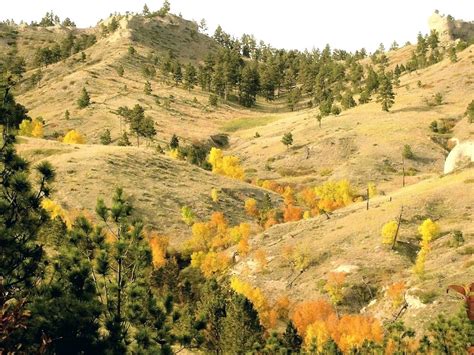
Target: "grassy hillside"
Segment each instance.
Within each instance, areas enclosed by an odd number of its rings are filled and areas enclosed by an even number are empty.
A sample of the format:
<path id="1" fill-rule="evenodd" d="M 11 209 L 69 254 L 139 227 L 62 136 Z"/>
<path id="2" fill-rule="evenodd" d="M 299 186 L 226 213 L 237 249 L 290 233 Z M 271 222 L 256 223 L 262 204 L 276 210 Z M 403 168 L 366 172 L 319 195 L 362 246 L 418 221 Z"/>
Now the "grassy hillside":
<path id="1" fill-rule="evenodd" d="M 345 297 L 340 308 L 344 311 L 358 312 L 362 309 L 383 319 L 392 320 L 398 309 L 391 309 L 385 293 L 387 286 L 397 281 L 405 281 L 407 285 L 407 300 L 409 307 L 403 319 L 412 325 L 428 324 L 438 312 L 455 312 L 459 306 L 459 300 L 445 296 L 444 289 L 449 284 L 465 284 L 469 282 L 474 271 L 474 224 L 472 207 L 474 203 L 474 169 L 469 169 L 452 175 L 432 178 L 384 196 L 378 196 L 372 202 L 372 206 L 367 212 L 365 203 L 357 203 L 336 212 L 328 219 L 324 216 L 303 221 L 284 224 L 275 226 L 256 237 L 253 242 L 254 252 L 234 266 L 234 273 L 262 289 L 271 297 L 286 295 L 295 301 L 327 297 L 323 287 L 330 271 L 347 272 Z M 438 238 L 432 242 L 432 248 L 427 257 L 425 278 L 419 278 L 411 272 L 419 238 L 417 228 L 426 217 L 435 220 L 442 228 Z M 398 217 L 402 205 L 403 211 L 399 242 L 395 251 L 381 244 L 381 231 L 383 224 Z M 308 266 L 302 274 L 292 266 L 294 261 L 292 255 L 299 255 L 307 260 Z M 265 251 L 268 262 L 266 269 L 261 271 L 256 260 L 256 250 Z M 454 242 L 456 230 L 461 232 L 465 242 L 458 247 Z M 368 295 L 367 285 L 373 288 Z"/>
<path id="2" fill-rule="evenodd" d="M 402 76 L 400 86 L 396 91 L 395 104 L 389 113 L 383 112 L 374 97 L 372 102 L 344 111 L 338 116 L 330 116 L 323 119 L 321 129 L 316 119 L 318 110 L 303 110 L 292 113 L 275 114 L 269 119 L 262 120 L 259 126 L 254 125 L 255 121 L 251 117 L 245 122 L 237 120 L 226 124 L 224 128 L 235 127 L 232 142 L 232 151 L 243 157 L 246 166 L 257 169 L 255 176 L 295 183 L 315 184 L 326 180 L 347 178 L 357 185 L 363 186 L 369 181 L 374 181 L 384 190 L 390 191 L 401 186 L 402 151 L 405 144 L 411 145 L 415 158 L 406 161 L 406 169 L 411 176 L 407 177 L 407 183 L 411 184 L 441 172 L 447 152 L 443 144 L 451 135 L 463 140 L 473 139 L 474 133 L 463 114 L 474 95 L 474 45 L 459 54 L 459 60 L 454 64 L 448 59 L 427 68 Z M 451 122 L 456 125 L 451 134 L 434 134 L 429 127 L 433 120 Z M 294 144 L 288 151 L 281 141 L 282 135 L 292 131 Z M 443 95 L 443 104 L 434 107 L 431 103 L 436 92 Z M 392 53 L 389 57 L 407 60 L 407 50 L 403 47 L 399 56 Z M 254 137 L 257 131 L 261 137 Z"/>
<path id="3" fill-rule="evenodd" d="M 245 199 L 251 197 L 261 200 L 266 191 L 250 185 L 216 175 L 182 161 L 178 161 L 145 148 L 89 145 L 70 145 L 38 139 L 28 139 L 18 145 L 18 151 L 34 164 L 46 159 L 51 163 L 56 171 L 57 176 L 52 199 L 59 203 L 65 209 L 71 211 L 79 211 L 83 209 L 93 213 L 97 198 L 101 197 L 109 201 L 116 187 L 122 187 L 137 209 L 137 213 L 142 216 L 148 224 L 169 237 L 172 245 L 177 247 L 190 236 L 191 230 L 181 219 L 181 207 L 190 205 L 198 220 L 207 220 L 214 211 L 222 211 L 231 225 L 247 220 L 243 209 Z M 219 189 L 219 201 L 215 204 L 211 198 L 211 188 Z"/>
<path id="4" fill-rule="evenodd" d="M 55 134 L 64 135 L 69 129 L 76 129 L 85 134 L 89 143 L 98 143 L 100 134 L 107 128 L 111 130 L 113 140 L 119 139 L 120 131 L 120 119 L 115 113 L 119 106 L 132 106 L 138 103 L 146 109 L 146 114 L 154 119 L 158 133 L 157 138 L 158 142 L 168 142 L 173 133 L 190 140 L 202 139 L 219 132 L 221 124 L 234 117 L 247 116 L 255 116 L 255 113 L 233 104 L 221 104 L 216 108 L 209 106 L 208 101 L 209 94 L 197 88 L 190 91 L 175 87 L 171 80 L 157 75 L 153 80 L 149 79 L 152 86 L 152 95 L 145 95 L 143 91 L 146 80 L 142 73 L 143 66 L 153 64 L 153 58 L 167 55 L 171 52 L 175 56 L 184 64 L 190 62 L 196 64 L 202 61 L 208 51 L 213 51 L 216 44 L 211 38 L 197 32 L 195 24 L 170 14 L 164 18 L 123 17 L 119 22 L 119 28 L 109 36 L 101 37 L 99 27 L 88 31 L 96 34 L 98 42 L 84 51 L 86 58 L 84 63 L 79 52 L 63 61 L 42 68 L 42 78 L 37 86 L 31 87 L 31 77 L 37 70 L 29 71 L 19 88 L 18 101 L 29 108 L 31 117 L 41 116 L 46 121 L 45 134 L 50 135 Z M 26 28 L 17 30 L 16 42 L 19 52 L 30 62 L 36 48 L 61 37 L 54 37 L 54 32 L 60 32 L 64 37 L 66 30 L 53 28 Z M 92 105 L 85 109 L 79 109 L 76 102 L 84 86 L 91 96 Z M 121 78 L 115 69 L 121 65 L 124 69 L 124 74 Z M 63 114 L 69 109 L 71 119 L 66 121 Z M 134 47 L 137 52 L 133 55 L 127 53 L 130 46 Z M 27 38 L 35 39 L 29 42 Z"/>

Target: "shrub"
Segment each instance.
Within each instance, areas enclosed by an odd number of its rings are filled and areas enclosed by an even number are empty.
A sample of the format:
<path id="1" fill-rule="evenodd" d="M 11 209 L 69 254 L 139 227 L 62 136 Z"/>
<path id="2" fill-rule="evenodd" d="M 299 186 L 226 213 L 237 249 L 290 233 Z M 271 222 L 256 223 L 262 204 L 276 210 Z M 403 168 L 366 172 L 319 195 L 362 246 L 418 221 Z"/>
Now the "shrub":
<path id="1" fill-rule="evenodd" d="M 83 86 L 82 90 L 81 95 L 77 101 L 78 107 L 82 109 L 90 105 L 90 97 L 86 89 Z"/>
<path id="2" fill-rule="evenodd" d="M 403 158 L 408 159 L 413 159 L 414 157 L 414 153 L 413 153 L 410 145 L 406 144 L 404 146 L 402 154 Z"/>
<path id="3" fill-rule="evenodd" d="M 382 229 L 382 243 L 388 245 L 392 245 L 394 241 L 398 225 L 396 221 L 392 220 L 384 225 Z"/>
<path id="4" fill-rule="evenodd" d="M 105 129 L 105 131 L 101 134 L 100 139 L 101 144 L 105 145 L 109 145 L 110 144 L 112 140 L 111 138 L 111 134 L 109 129 Z"/>
<path id="5" fill-rule="evenodd" d="M 85 137 L 81 135 L 78 131 L 74 130 L 72 130 L 68 132 L 63 139 L 63 143 L 70 144 L 84 144 L 87 142 L 86 141 Z"/>

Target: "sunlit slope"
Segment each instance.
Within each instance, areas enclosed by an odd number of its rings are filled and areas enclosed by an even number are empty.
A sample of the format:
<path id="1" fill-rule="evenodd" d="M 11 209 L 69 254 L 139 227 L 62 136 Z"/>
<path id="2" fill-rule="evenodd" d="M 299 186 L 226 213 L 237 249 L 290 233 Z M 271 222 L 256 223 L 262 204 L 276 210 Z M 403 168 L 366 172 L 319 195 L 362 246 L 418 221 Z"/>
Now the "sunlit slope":
<path id="1" fill-rule="evenodd" d="M 145 148 L 90 145 L 68 145 L 56 142 L 36 139 L 29 139 L 17 146 L 18 152 L 34 164 L 46 158 L 53 166 L 57 174 L 52 199 L 60 203 L 62 207 L 69 211 L 86 210 L 93 212 L 98 196 L 109 202 L 116 187 L 122 187 L 127 195 L 130 196 L 138 214 L 142 216 L 148 224 L 170 237 L 171 244 L 179 248 L 181 242 L 190 237 L 191 229 L 181 219 L 181 208 L 189 205 L 196 216 L 196 221 L 208 219 L 214 211 L 223 212 L 230 224 L 247 220 L 244 211 L 244 200 L 250 196 L 261 200 L 265 191 L 253 186 L 213 174 L 190 164 L 157 154 L 154 150 Z M 211 200 L 211 188 L 218 188 L 220 200 L 216 203 Z"/>
<path id="2" fill-rule="evenodd" d="M 474 96 L 474 45 L 459 53 L 459 60 L 454 64 L 448 59 L 427 68 L 402 76 L 400 86 L 396 91 L 396 102 L 389 113 L 383 112 L 373 96 L 373 102 L 342 112 L 339 116 L 324 117 L 321 129 L 316 119 L 317 109 L 284 114 L 274 114 L 269 123 L 247 129 L 238 130 L 233 137 L 233 151 L 244 158 L 246 167 L 257 169 L 255 176 L 260 178 L 281 179 L 288 182 L 316 183 L 329 179 L 348 179 L 357 185 L 363 186 L 369 181 L 374 181 L 384 189 L 392 190 L 402 185 L 402 153 L 404 145 L 410 145 L 415 157 L 405 161 L 405 168 L 408 175 L 406 183 L 411 184 L 423 178 L 441 173 L 447 152 L 443 144 L 449 137 L 454 135 L 462 140 L 473 139 L 474 133 L 472 127 L 463 116 L 467 106 Z M 428 128 L 433 120 L 441 121 L 446 120 L 457 124 L 451 134 L 436 135 Z M 292 131 L 294 144 L 288 151 L 281 141 L 282 135 Z M 436 92 L 443 95 L 443 104 L 438 106 L 430 105 Z M 389 56 L 395 58 L 395 53 Z M 257 139 L 256 132 L 260 135 Z"/>

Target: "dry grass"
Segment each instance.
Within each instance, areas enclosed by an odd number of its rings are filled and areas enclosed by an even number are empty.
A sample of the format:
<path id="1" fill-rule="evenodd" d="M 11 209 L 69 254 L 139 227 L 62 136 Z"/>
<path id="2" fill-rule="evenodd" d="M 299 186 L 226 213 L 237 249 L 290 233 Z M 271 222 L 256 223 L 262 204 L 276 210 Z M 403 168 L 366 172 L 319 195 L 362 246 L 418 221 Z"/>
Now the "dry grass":
<path id="1" fill-rule="evenodd" d="M 244 200 L 249 197 L 261 199 L 266 191 L 241 182 L 216 175 L 182 161 L 177 161 L 162 155 L 158 155 L 154 150 L 145 148 L 90 145 L 71 145 L 36 139 L 25 139 L 25 142 L 17 146 L 19 152 L 34 163 L 46 159 L 53 164 L 57 175 L 52 198 L 58 202 L 66 209 L 71 211 L 85 209 L 93 213 L 98 196 L 109 202 L 115 187 L 122 187 L 127 195 L 130 196 L 138 214 L 142 216 L 147 223 L 168 236 L 173 246 L 177 247 L 190 236 L 190 228 L 181 219 L 180 208 L 190 205 L 198 220 L 207 220 L 214 211 L 222 211 L 232 225 L 247 220 L 244 211 Z M 210 195 L 212 187 L 220 190 L 218 203 L 213 202 Z"/>

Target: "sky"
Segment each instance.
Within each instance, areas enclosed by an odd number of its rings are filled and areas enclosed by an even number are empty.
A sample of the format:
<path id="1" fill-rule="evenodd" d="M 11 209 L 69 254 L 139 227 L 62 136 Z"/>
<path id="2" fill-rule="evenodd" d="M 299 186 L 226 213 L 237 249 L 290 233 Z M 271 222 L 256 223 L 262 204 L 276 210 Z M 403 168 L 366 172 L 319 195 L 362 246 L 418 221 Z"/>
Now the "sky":
<path id="1" fill-rule="evenodd" d="M 408 41 L 415 42 L 418 32 L 429 33 L 428 18 L 437 8 L 441 14 L 450 14 L 458 19 L 474 21 L 474 0 L 301 0 L 171 0 L 171 13 L 180 14 L 186 19 L 200 21 L 203 17 L 208 25 L 208 33 L 212 34 L 219 23 L 227 33 L 239 37 L 244 33 L 253 34 L 258 40 L 262 40 L 276 48 L 301 49 L 323 48 L 328 42 L 331 47 L 353 51 L 363 47 L 372 52 L 383 42 L 387 49 L 395 39 L 400 45 Z M 33 20 L 39 21 L 46 11 L 52 10 L 62 19 L 69 17 L 80 27 L 94 26 L 99 20 L 108 17 L 111 12 L 140 12 L 145 2 L 152 11 L 160 8 L 163 0 L 16 0 L 10 1 L 0 0 L 4 3 L 0 12 L 0 20 L 13 19 L 18 23 L 22 20 L 29 22 Z"/>

